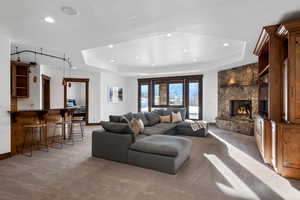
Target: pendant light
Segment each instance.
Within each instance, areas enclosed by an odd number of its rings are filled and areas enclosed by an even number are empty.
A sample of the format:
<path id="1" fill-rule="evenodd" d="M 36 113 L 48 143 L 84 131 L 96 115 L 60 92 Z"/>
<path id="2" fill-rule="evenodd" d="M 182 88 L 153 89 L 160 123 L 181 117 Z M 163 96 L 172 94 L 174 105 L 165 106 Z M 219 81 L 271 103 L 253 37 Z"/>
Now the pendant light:
<path id="1" fill-rule="evenodd" d="M 65 64 L 66 58 L 64 53 L 64 60 L 62 61 L 63 65 L 63 77 L 62 84 L 63 86 L 67 86 L 67 82 L 65 80 Z"/>

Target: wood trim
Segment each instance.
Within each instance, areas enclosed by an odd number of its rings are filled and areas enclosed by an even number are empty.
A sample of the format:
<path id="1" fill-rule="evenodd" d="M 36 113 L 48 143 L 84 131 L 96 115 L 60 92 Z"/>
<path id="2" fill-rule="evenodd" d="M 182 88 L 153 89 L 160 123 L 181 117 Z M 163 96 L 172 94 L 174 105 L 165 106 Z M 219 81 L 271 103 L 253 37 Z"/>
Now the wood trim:
<path id="1" fill-rule="evenodd" d="M 265 26 L 262 30 L 259 37 L 258 41 L 256 45 L 253 53 L 258 56 L 261 54 L 263 49 L 267 44 L 270 38 L 270 34 L 271 34 L 275 33 L 278 27 L 278 25 L 273 25 L 271 26 Z"/>
<path id="2" fill-rule="evenodd" d="M 180 80 L 189 79 L 199 79 L 203 77 L 203 75 L 190 75 L 188 76 L 180 76 L 164 77 L 160 77 L 148 78 L 138 79 L 138 82 L 146 82 L 157 81 L 170 80 L 168 81 L 173 80 L 178 80 L 182 79 Z"/>
<path id="3" fill-rule="evenodd" d="M 289 33 L 294 32 L 299 32 L 300 30 L 300 21 L 293 21 L 295 22 L 290 22 L 282 24 L 281 24 L 277 30 L 277 34 L 280 36 L 285 37 L 287 37 Z"/>
<path id="4" fill-rule="evenodd" d="M 19 66 L 30 67 L 30 64 L 22 62 L 16 61 L 11 61 L 11 65 L 18 65 Z"/>
<path id="5" fill-rule="evenodd" d="M 42 80 L 42 100 L 41 98 L 42 102 L 42 108 L 45 109 L 45 101 L 44 97 L 45 99 L 45 94 L 44 87 L 45 81 L 50 81 L 51 79 L 49 76 L 42 74 L 41 78 Z M 47 109 L 50 109 L 51 105 L 51 87 L 50 83 L 52 82 L 49 82 L 49 100 L 50 98 L 49 103 L 49 108 Z"/>
<path id="6" fill-rule="evenodd" d="M 7 152 L 9 153 L 0 154 L 0 160 L 6 159 L 11 157 L 11 155 L 12 157 L 11 152 Z"/>
<path id="7" fill-rule="evenodd" d="M 64 78 L 65 81 L 70 82 L 89 82 L 89 79 L 83 78 L 66 78 L 68 77 Z"/>
<path id="8" fill-rule="evenodd" d="M 42 74 L 42 79 L 47 80 L 51 80 L 51 77 L 50 77 L 46 75 Z"/>
<path id="9" fill-rule="evenodd" d="M 203 119 L 203 75 L 194 75 L 190 76 L 185 76 L 163 77 L 159 77 L 142 79 L 138 79 L 138 111 L 141 111 L 141 103 L 140 101 L 141 95 L 140 93 L 141 85 L 149 85 L 149 92 L 148 96 L 149 106 L 149 112 L 152 107 L 159 108 L 163 108 L 170 107 L 179 108 L 186 107 L 187 109 L 187 116 L 190 116 L 188 115 L 189 109 L 188 111 L 189 103 L 189 82 L 193 81 L 197 81 L 199 84 L 198 94 L 199 98 L 199 114 L 198 119 L 201 120 Z M 183 104 L 181 105 L 170 105 L 169 102 L 169 84 L 173 84 L 171 83 L 182 83 L 183 85 Z M 159 84 L 162 83 L 166 83 L 167 85 L 167 104 L 165 105 L 154 105 L 154 86 L 155 84 Z"/>
<path id="10" fill-rule="evenodd" d="M 64 78 L 64 81 L 69 82 L 81 82 L 85 83 L 86 87 L 86 117 L 86 124 L 89 124 L 89 79 L 83 78 Z M 69 86 L 65 85 L 64 86 L 64 108 L 67 108 L 67 87 Z"/>

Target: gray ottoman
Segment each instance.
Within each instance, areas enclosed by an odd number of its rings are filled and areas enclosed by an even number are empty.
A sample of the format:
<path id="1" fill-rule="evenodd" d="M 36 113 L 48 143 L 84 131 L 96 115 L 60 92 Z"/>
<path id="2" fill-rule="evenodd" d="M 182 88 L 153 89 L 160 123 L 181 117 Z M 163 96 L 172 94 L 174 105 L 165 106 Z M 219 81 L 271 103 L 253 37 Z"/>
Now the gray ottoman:
<path id="1" fill-rule="evenodd" d="M 192 144 L 192 141 L 183 137 L 162 135 L 152 135 L 154 136 L 149 136 L 138 140 L 130 146 L 128 157 L 128 163 L 130 164 L 159 171 L 172 174 L 176 174 L 177 170 L 183 165 L 185 161 L 189 158 Z"/>

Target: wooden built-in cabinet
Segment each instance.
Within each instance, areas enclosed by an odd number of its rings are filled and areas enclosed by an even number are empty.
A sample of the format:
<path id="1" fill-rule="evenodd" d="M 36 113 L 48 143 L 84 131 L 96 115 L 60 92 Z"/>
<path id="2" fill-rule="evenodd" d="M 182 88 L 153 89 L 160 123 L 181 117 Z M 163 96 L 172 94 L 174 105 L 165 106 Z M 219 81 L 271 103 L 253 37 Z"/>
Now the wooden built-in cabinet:
<path id="1" fill-rule="evenodd" d="M 11 97 L 14 98 L 28 98 L 29 96 L 29 69 L 30 65 L 25 63 L 15 61 L 11 61 Z"/>
<path id="2" fill-rule="evenodd" d="M 259 56 L 258 62 L 259 68 L 259 115 L 255 120 L 255 135 L 258 147 L 265 163 L 270 164 L 276 172 L 285 177 L 296 178 L 300 179 L 300 88 L 300 21 L 296 21 L 277 25 L 268 26 L 264 27 L 254 51 L 255 55 Z"/>

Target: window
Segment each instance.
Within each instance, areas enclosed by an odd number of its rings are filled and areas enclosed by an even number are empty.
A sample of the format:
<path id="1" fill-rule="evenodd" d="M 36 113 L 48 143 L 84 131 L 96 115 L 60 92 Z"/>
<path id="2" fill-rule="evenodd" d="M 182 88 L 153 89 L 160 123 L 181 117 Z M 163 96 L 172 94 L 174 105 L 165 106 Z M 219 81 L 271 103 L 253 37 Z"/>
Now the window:
<path id="1" fill-rule="evenodd" d="M 202 75 L 196 75 L 192 76 L 165 77 L 156 78 L 138 79 L 139 85 L 139 89 L 138 110 L 144 112 L 150 111 L 156 108 L 177 107 L 185 107 L 187 110 L 187 118 L 195 120 L 202 120 Z"/>
<path id="2" fill-rule="evenodd" d="M 141 85 L 141 90 L 140 88 L 141 93 L 140 98 L 141 106 L 140 110 L 143 112 L 147 112 L 149 109 L 148 97 L 149 95 L 149 85 Z"/>
<path id="3" fill-rule="evenodd" d="M 154 105 L 167 105 L 167 84 L 165 83 L 161 83 L 159 84 L 155 84 L 154 87 Z"/>
<path id="4" fill-rule="evenodd" d="M 183 106 L 183 83 L 170 83 L 169 86 L 169 105 L 172 106 Z"/>
<path id="5" fill-rule="evenodd" d="M 187 118 L 192 119 L 199 119 L 199 82 L 191 82 L 193 81 L 189 82 L 189 105 L 188 109 L 189 117 Z"/>

